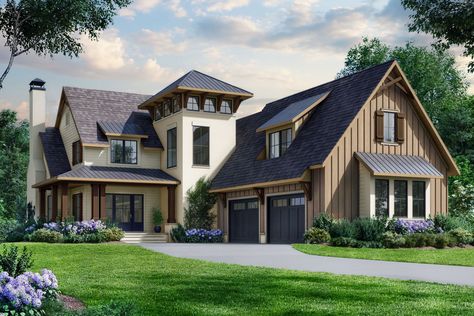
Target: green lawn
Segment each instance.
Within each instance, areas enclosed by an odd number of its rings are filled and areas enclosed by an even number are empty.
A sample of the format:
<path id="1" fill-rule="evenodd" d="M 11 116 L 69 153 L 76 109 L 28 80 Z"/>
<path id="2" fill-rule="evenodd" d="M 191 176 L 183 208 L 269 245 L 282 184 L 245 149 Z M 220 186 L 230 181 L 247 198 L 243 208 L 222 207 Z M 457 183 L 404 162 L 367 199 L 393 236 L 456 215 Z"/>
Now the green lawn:
<path id="1" fill-rule="evenodd" d="M 406 262 L 425 263 L 451 265 L 468 266 L 474 266 L 474 248 L 430 249 L 402 248 L 398 249 L 383 249 L 361 248 L 334 247 L 322 245 L 294 244 L 293 247 L 298 250 L 305 253 L 315 255 L 336 257 L 381 260 Z"/>
<path id="2" fill-rule="evenodd" d="M 231 314 L 241 315 L 254 314 L 283 314 L 287 315 L 302 314 L 364 314 L 401 315 L 470 314 L 474 309 L 474 288 L 363 277 L 338 276 L 329 274 L 297 272 L 282 270 L 212 263 L 195 260 L 175 258 L 130 245 L 118 244 L 86 245 L 74 244 L 26 244 L 34 253 L 34 271 L 46 267 L 52 269 L 57 276 L 63 293 L 77 297 L 90 306 L 107 303 L 111 300 L 129 300 L 135 303 L 139 315 L 186 314 L 214 315 Z"/>

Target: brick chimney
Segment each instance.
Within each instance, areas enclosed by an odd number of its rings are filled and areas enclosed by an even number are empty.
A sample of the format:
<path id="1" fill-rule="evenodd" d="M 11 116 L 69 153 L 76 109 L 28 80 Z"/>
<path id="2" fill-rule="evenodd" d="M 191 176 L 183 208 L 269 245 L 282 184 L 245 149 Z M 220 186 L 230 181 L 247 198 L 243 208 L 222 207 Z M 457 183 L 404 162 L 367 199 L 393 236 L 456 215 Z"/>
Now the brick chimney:
<path id="1" fill-rule="evenodd" d="M 39 203 L 39 193 L 37 189 L 33 189 L 32 185 L 46 179 L 46 173 L 43 155 L 43 151 L 40 138 L 39 133 L 45 131 L 46 115 L 46 88 L 44 87 L 45 83 L 43 80 L 36 78 L 29 83 L 29 121 L 30 125 L 29 130 L 29 161 L 27 179 L 27 202 L 32 204 L 36 209 L 37 214 L 38 213 Z"/>

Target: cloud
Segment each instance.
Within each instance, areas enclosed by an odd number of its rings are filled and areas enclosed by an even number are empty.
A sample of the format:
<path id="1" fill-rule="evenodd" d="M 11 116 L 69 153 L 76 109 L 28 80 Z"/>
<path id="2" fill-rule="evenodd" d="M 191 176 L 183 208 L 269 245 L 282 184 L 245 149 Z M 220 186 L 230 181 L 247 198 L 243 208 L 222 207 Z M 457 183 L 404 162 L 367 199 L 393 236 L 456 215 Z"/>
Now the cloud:
<path id="1" fill-rule="evenodd" d="M 0 110 L 9 109 L 14 111 L 17 112 L 17 118 L 21 120 L 28 119 L 29 115 L 29 106 L 27 101 L 22 101 L 18 104 L 12 104 L 11 102 L 7 101 L 2 101 L 4 102 L 0 102 Z"/>
<path id="2" fill-rule="evenodd" d="M 152 49 L 154 53 L 159 55 L 166 54 L 183 52 L 188 46 L 186 42 L 178 42 L 176 39 L 177 34 L 181 33 L 182 31 L 178 29 L 172 31 L 158 32 L 148 29 L 142 29 L 140 33 L 136 38 L 136 43 L 148 49 Z"/>
<path id="3" fill-rule="evenodd" d="M 207 5 L 209 5 L 207 9 L 208 12 L 216 12 L 231 11 L 237 8 L 246 6 L 249 4 L 249 0 L 227 0 L 225 1 L 208 1 L 211 2 Z"/>
<path id="4" fill-rule="evenodd" d="M 167 3 L 168 7 L 175 15 L 175 16 L 180 18 L 188 16 L 187 15 L 187 13 L 183 6 L 181 5 L 181 1 L 179 0 L 168 0 Z"/>
<path id="5" fill-rule="evenodd" d="M 132 17 L 136 15 L 136 12 L 144 13 L 148 13 L 149 12 L 158 5 L 160 4 L 161 0 L 135 0 L 129 7 L 121 9 L 119 13 L 120 16 L 128 17 Z"/>

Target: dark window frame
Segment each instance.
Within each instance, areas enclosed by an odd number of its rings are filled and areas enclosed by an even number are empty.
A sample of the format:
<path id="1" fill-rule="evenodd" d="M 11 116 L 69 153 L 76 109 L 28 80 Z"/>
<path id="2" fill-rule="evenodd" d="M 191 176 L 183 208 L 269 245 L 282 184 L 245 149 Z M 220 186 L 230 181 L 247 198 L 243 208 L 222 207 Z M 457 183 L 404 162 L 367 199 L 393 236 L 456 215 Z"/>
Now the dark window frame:
<path id="1" fill-rule="evenodd" d="M 159 104 L 155 107 L 155 109 L 154 120 L 157 121 L 161 120 L 163 117 L 163 104 L 161 103 Z"/>
<path id="2" fill-rule="evenodd" d="M 163 108 L 162 117 L 167 117 L 173 114 L 172 107 L 172 100 L 165 100 L 163 103 Z"/>
<path id="3" fill-rule="evenodd" d="M 408 181 L 406 180 L 394 180 L 394 213 L 393 217 L 406 218 L 408 217 Z M 397 185 L 403 183 L 405 184 L 405 188 L 404 192 L 399 192 L 401 191 L 397 190 Z M 397 204 L 401 204 L 398 206 L 404 206 L 405 209 L 403 214 L 399 207 L 397 207 Z M 402 193 L 402 195 L 401 196 L 396 193 Z M 402 204 L 399 203 L 404 203 Z"/>
<path id="4" fill-rule="evenodd" d="M 426 182 L 424 181 L 412 181 L 412 217 L 415 218 L 426 218 Z M 422 186 L 422 191 L 421 189 L 422 197 L 415 195 L 416 189 L 415 191 L 415 186 L 421 184 Z M 421 206 L 422 209 L 422 213 L 419 213 L 415 214 L 415 210 Z M 418 204 L 417 207 L 414 205 Z M 419 193 L 421 192 L 416 192 Z"/>
<path id="5" fill-rule="evenodd" d="M 137 165 L 138 163 L 138 141 L 136 140 L 122 139 L 112 139 L 110 145 L 110 163 L 116 164 Z M 128 142 L 130 142 L 130 143 L 134 142 L 135 144 L 135 157 L 130 160 L 133 162 L 127 162 L 126 159 L 126 153 L 124 149 L 126 146 L 124 145 Z M 114 142 L 122 142 L 121 160 L 118 162 L 114 161 Z"/>
<path id="6" fill-rule="evenodd" d="M 186 104 L 186 108 L 188 111 L 192 111 L 199 112 L 200 102 L 200 96 L 194 95 L 190 95 L 192 96 L 189 96 L 187 101 Z M 189 108 L 190 100 L 192 99 L 196 99 L 197 104 L 196 102 L 197 109 L 194 109 L 194 105 L 193 103 L 193 108 Z"/>
<path id="7" fill-rule="evenodd" d="M 172 104 L 171 109 L 172 107 L 172 113 L 176 113 L 180 111 L 181 109 L 181 103 L 180 99 L 182 99 L 178 96 L 174 96 L 172 100 Z"/>
<path id="8" fill-rule="evenodd" d="M 72 165 L 76 165 L 83 162 L 83 151 L 82 144 L 80 140 L 79 140 L 72 143 Z"/>
<path id="9" fill-rule="evenodd" d="M 203 126 L 193 125 L 193 166 L 206 166 L 206 167 L 210 166 L 210 127 L 208 126 Z M 203 130 L 207 130 L 207 144 L 197 144 L 196 141 L 195 137 L 195 133 L 197 129 Z M 207 154 L 202 152 L 203 153 L 200 153 L 201 158 L 204 157 L 202 161 L 197 161 L 197 155 L 200 154 L 195 151 L 198 150 L 207 150 Z M 198 139 L 204 139 L 202 138 L 204 134 L 202 131 Z M 206 162 L 205 157 L 207 157 L 207 161 Z"/>
<path id="10" fill-rule="evenodd" d="M 167 132 L 167 168 L 172 168 L 177 167 L 177 127 L 173 127 L 175 128 L 168 129 Z M 174 137 L 174 141 L 170 141 L 170 137 Z M 172 134 L 174 131 L 174 135 Z M 174 145 L 174 147 L 170 146 Z"/>
<path id="11" fill-rule="evenodd" d="M 81 192 L 82 193 L 77 193 L 72 195 L 72 217 L 73 215 L 75 221 L 82 221 L 83 219 L 83 193 Z"/>
<path id="12" fill-rule="evenodd" d="M 203 110 L 204 112 L 211 113 L 216 113 L 217 107 L 217 98 L 213 97 L 206 97 L 204 101 Z M 206 107 L 211 107 L 206 103 L 210 100 L 213 107 L 213 110 L 206 110 Z"/>
<path id="13" fill-rule="evenodd" d="M 232 114 L 233 112 L 233 100 L 227 99 L 223 99 L 221 105 L 220 110 L 219 112 L 223 114 Z M 225 111 L 222 111 L 223 108 L 228 108 L 229 110 L 229 112 Z M 223 107 L 224 103 L 224 102 L 228 102 L 228 106 Z"/>
<path id="14" fill-rule="evenodd" d="M 378 216 L 383 215 L 381 216 L 386 216 L 388 217 L 390 213 L 390 181 L 387 179 L 375 179 L 375 215 Z M 381 183 L 383 182 L 386 186 L 386 196 L 383 197 L 379 197 L 377 193 L 377 183 Z M 387 208 L 386 206 L 386 211 L 382 212 L 379 210 L 378 206 L 379 200 L 385 200 L 386 202 Z"/>
<path id="15" fill-rule="evenodd" d="M 290 147 L 293 140 L 293 132 L 292 128 L 285 128 L 287 129 L 280 130 L 275 132 L 269 133 L 268 140 L 269 146 L 269 155 L 268 155 L 270 159 L 278 158 L 285 154 L 289 147 Z M 290 135 L 290 139 L 288 142 L 288 136 L 283 142 L 283 137 L 284 133 L 286 136 Z M 277 144 L 274 143 L 278 140 Z M 278 136 L 275 138 L 272 136 Z"/>

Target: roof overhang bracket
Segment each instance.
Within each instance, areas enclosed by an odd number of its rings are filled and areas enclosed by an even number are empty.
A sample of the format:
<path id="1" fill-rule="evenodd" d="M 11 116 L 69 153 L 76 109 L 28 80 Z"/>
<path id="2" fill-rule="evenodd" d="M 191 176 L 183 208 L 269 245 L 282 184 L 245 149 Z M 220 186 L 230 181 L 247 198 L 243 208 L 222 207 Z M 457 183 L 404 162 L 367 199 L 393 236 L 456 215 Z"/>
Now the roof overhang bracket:
<path id="1" fill-rule="evenodd" d="M 312 183 L 310 182 L 301 182 L 305 196 L 308 201 L 312 201 Z"/>
<path id="2" fill-rule="evenodd" d="M 264 189 L 262 188 L 256 188 L 254 189 L 259 199 L 261 205 L 265 205 L 265 198 Z"/>

